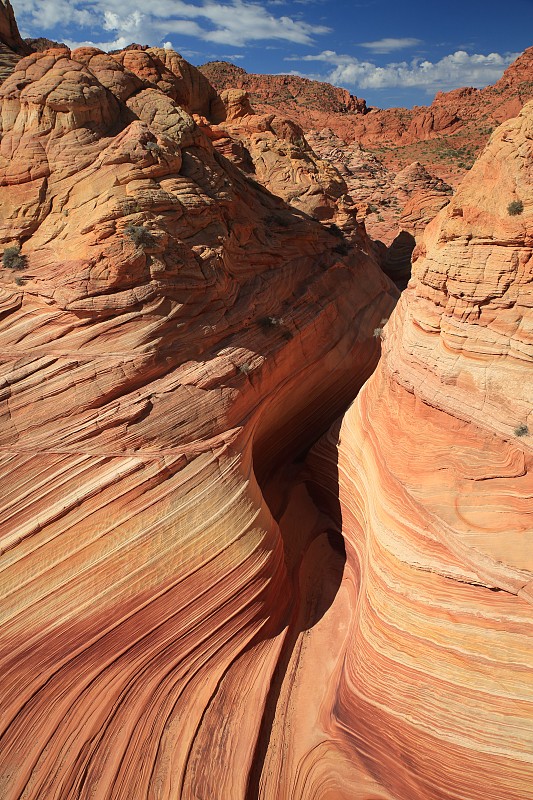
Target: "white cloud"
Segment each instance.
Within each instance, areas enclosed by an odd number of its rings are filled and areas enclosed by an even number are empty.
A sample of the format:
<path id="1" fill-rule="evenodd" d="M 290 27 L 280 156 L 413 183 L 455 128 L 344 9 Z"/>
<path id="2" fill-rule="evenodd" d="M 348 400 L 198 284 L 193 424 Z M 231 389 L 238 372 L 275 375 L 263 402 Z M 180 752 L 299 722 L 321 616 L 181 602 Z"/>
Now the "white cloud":
<path id="1" fill-rule="evenodd" d="M 138 3 L 133 0 L 27 0 L 15 0 L 15 9 L 21 26 L 35 34 L 52 30 L 56 36 L 67 35 L 66 25 L 88 28 L 96 32 L 100 30 L 116 32 L 116 41 L 124 37 L 131 39 L 133 34 L 147 43 L 159 43 L 171 34 L 193 36 L 205 41 L 240 47 L 250 42 L 265 40 L 278 40 L 307 45 L 312 45 L 315 36 L 330 32 L 330 28 L 323 25 L 314 25 L 289 16 L 276 16 L 262 4 L 245 0 L 227 0 L 223 3 L 212 0 L 151 0 L 142 13 L 138 11 Z"/>
<path id="2" fill-rule="evenodd" d="M 359 43 L 359 46 L 366 48 L 377 54 L 387 54 L 391 52 L 405 49 L 416 46 L 422 43 L 422 41 L 416 38 L 382 38 L 382 39 L 370 42 Z"/>
<path id="3" fill-rule="evenodd" d="M 299 61 L 317 61 L 332 65 L 333 69 L 325 78 L 332 83 L 350 88 L 377 89 L 396 87 L 413 87 L 422 88 L 430 92 L 468 86 L 480 88 L 498 80 L 507 66 L 518 57 L 519 53 L 505 54 L 492 53 L 487 55 L 476 54 L 470 55 L 464 51 L 459 50 L 435 62 L 416 58 L 408 62 L 390 63 L 382 67 L 368 61 L 362 61 L 352 56 L 340 54 L 330 50 L 325 50 L 318 54 L 305 56 L 301 58 L 292 57 L 286 60 Z"/>

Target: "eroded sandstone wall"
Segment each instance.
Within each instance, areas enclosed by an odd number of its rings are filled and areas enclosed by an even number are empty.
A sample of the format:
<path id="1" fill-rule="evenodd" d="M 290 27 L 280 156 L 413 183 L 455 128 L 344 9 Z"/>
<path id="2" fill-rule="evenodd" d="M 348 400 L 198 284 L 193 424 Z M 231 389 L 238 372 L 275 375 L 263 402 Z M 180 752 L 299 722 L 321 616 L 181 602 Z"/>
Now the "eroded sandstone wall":
<path id="1" fill-rule="evenodd" d="M 378 368 L 342 421 L 314 450 L 310 461 L 323 504 L 337 519 L 346 541 L 347 565 L 344 581 L 353 593 L 344 661 L 334 705 L 334 730 L 346 749 L 353 749 L 377 781 L 400 800 L 499 799 L 525 800 L 533 796 L 533 684 L 530 677 L 533 652 L 532 400 L 533 392 L 532 308 L 533 304 L 532 239 L 533 104 L 529 103 L 518 117 L 502 125 L 448 207 L 430 224 L 418 252 L 413 277 L 383 334 L 383 354 Z M 509 214 L 509 203 L 521 201 L 522 213 Z"/>
<path id="2" fill-rule="evenodd" d="M 269 731 L 264 710 L 273 708 L 272 678 L 298 616 L 298 565 L 309 540 L 326 528 L 316 508 L 304 494 L 288 530 L 299 532 L 300 544 L 281 530 L 288 484 L 271 485 L 281 465 L 303 452 L 348 402 L 376 365 L 380 344 L 371 332 L 392 309 L 397 293 L 362 246 L 338 252 L 339 238 L 253 182 L 216 152 L 188 112 L 210 110 L 210 93 L 196 94 L 203 81 L 171 55 L 140 51 L 114 57 L 89 48 L 70 53 L 65 48 L 28 56 L 1 87 L 0 236 L 4 251 L 0 294 L 1 388 L 1 642 L 0 787 L 4 800 L 59 798 L 242 798 L 253 795 Z"/>

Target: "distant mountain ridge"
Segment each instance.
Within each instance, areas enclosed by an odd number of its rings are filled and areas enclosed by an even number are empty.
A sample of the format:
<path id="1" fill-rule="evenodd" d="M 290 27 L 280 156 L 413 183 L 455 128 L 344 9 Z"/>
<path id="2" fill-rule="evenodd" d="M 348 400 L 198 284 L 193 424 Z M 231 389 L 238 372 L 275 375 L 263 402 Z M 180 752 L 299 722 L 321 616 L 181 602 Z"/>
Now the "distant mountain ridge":
<path id="1" fill-rule="evenodd" d="M 351 95 L 348 91 L 328 84 L 296 76 L 250 74 L 240 67 L 226 62 L 210 62 L 199 68 L 219 92 L 228 88 L 241 88 L 248 92 L 254 108 L 260 113 L 286 114 L 296 121 L 305 132 L 327 128 L 348 143 L 356 141 L 371 150 L 389 167 L 398 170 L 418 161 L 445 180 L 457 184 L 487 142 L 490 134 L 495 127 L 516 115 L 527 101 L 533 98 L 533 47 L 529 47 L 509 66 L 496 84 L 480 89 L 468 87 L 437 93 L 431 105 L 388 109 L 369 108 L 364 100 Z"/>

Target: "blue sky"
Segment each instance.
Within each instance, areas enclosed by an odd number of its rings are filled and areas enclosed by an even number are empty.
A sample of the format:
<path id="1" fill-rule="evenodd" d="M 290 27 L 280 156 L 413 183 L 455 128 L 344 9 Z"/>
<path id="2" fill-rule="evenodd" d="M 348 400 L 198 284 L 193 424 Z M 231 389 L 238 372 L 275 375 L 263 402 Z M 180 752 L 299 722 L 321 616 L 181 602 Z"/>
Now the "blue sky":
<path id="1" fill-rule="evenodd" d="M 269 73 L 293 72 L 340 85 L 378 107 L 407 106 L 430 103 L 436 91 L 467 85 L 481 87 L 497 81 L 508 64 L 533 41 L 533 0 L 514 0 L 508 7 L 485 0 L 448 0 L 443 5 L 427 0 L 362 0 L 333 2 L 326 0 L 264 0 L 255 3 L 244 0 L 150 0 L 143 5 L 133 0 L 12 0 L 22 36 L 46 36 L 72 45 L 92 43 L 103 49 L 117 49 L 131 42 L 172 47 L 197 66 L 209 60 L 230 60 L 250 72 Z"/>

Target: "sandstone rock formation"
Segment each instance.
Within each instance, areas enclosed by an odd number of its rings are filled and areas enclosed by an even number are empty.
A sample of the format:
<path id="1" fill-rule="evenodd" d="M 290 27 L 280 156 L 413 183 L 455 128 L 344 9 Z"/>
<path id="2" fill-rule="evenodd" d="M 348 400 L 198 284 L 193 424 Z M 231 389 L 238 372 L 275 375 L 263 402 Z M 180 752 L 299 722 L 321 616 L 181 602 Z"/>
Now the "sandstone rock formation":
<path id="1" fill-rule="evenodd" d="M 531 524 L 531 498 L 533 490 L 533 340 L 533 224 L 533 102 L 520 115 L 496 130 L 486 151 L 451 202 L 429 226 L 417 250 L 413 277 L 383 334 L 383 355 L 377 370 L 341 423 L 314 450 L 310 463 L 324 505 L 337 519 L 346 543 L 347 563 L 343 581 L 354 611 L 345 634 L 346 648 L 330 735 L 354 750 L 374 778 L 400 800 L 497 799 L 528 800 L 533 797 L 533 685 L 530 678 L 533 655 L 533 528 Z M 508 204 L 522 201 L 523 213 L 509 215 Z"/>
<path id="2" fill-rule="evenodd" d="M 356 221 L 357 207 L 349 194 L 347 185 L 335 167 L 327 160 L 319 158 L 307 142 L 302 129 L 291 119 L 272 114 L 256 114 L 251 106 L 247 93 L 239 89 L 222 91 L 220 98 L 224 106 L 224 120 L 217 125 L 209 124 L 204 120 L 198 120 L 217 150 L 274 194 L 287 202 L 300 211 L 320 221 L 335 225 L 333 231 L 350 241 L 355 237 L 355 242 L 369 251 L 372 245 L 368 242 L 363 243 L 361 238 L 362 232 Z M 347 244 L 339 242 L 337 247 L 343 247 Z"/>
<path id="3" fill-rule="evenodd" d="M 254 114 L 242 89 L 220 93 L 176 53 L 137 46 L 117 54 L 59 48 L 25 57 L 0 87 L 0 465 L 2 492 L 0 500 L 0 783 L 2 800 L 477 800 L 533 800 L 533 687 L 532 390 L 533 102 L 493 134 L 488 150 L 429 226 L 414 252 L 415 272 L 394 313 L 397 292 L 377 266 L 368 238 L 348 208 L 349 237 L 317 220 L 339 218 L 349 177 L 372 161 L 358 148 L 329 174 L 294 122 L 275 112 Z M 398 181 L 417 185 L 419 201 L 409 217 L 415 229 L 441 185 L 414 163 Z M 348 412 L 343 411 L 375 367 L 381 348 L 382 360 Z"/>
<path id="4" fill-rule="evenodd" d="M 271 734 L 279 670 L 331 600 L 315 579 L 317 564 L 328 565 L 331 587 L 339 583 L 339 556 L 327 539 L 328 524 L 306 493 L 297 458 L 348 402 L 376 365 L 380 341 L 371 334 L 395 304 L 396 292 L 363 246 L 339 249 L 340 238 L 250 180 L 214 149 L 190 114 L 216 115 L 216 101 L 195 71 L 170 52 L 132 50 L 113 56 L 87 47 L 73 52 L 63 49 L 29 55 L 1 86 L 0 240 L 3 250 L 0 287 L 1 429 L 1 648 L 0 783 L 3 800 L 98 798 L 242 798 L 264 793 L 262 767 L 272 757 Z M 321 736 L 318 728 L 301 746 Z"/>
<path id="5" fill-rule="evenodd" d="M 325 127 L 332 114 L 338 124 L 343 116 L 348 120 L 354 115 L 363 115 L 367 113 L 366 101 L 353 96 L 347 90 L 324 83 L 293 75 L 264 75 L 247 73 L 244 69 L 228 62 L 215 61 L 202 65 L 199 69 L 219 92 L 228 89 L 240 89 L 246 91 L 250 97 L 252 105 L 260 113 L 288 115 L 305 129 Z"/>
<path id="6" fill-rule="evenodd" d="M 357 142 L 347 143 L 334 134 L 331 129 L 327 128 L 319 132 L 313 130 L 306 133 L 306 139 L 315 152 L 325 161 L 335 167 L 346 183 L 348 193 L 357 205 L 360 218 L 364 219 L 366 228 L 371 237 L 389 245 L 398 234 L 398 228 L 405 230 L 415 237 L 421 234 L 427 224 L 441 208 L 449 202 L 453 189 L 442 180 L 430 174 L 418 161 L 396 173 L 386 168 L 382 162 Z"/>
<path id="7" fill-rule="evenodd" d="M 375 142 L 407 143 L 449 134 L 475 130 L 476 125 L 493 126 L 516 115 L 533 94 L 533 47 L 529 47 L 511 64 L 497 83 L 481 89 L 466 87 L 447 92 L 438 92 L 430 107 L 415 107 L 410 110 L 402 109 L 374 110 L 365 117 L 354 120 L 358 139 L 366 143 Z"/>
<path id="8" fill-rule="evenodd" d="M 0 82 L 3 80 L 11 73 L 21 56 L 28 54 L 30 50 L 29 46 L 23 41 L 20 35 L 10 0 L 0 0 Z"/>
<path id="9" fill-rule="evenodd" d="M 213 62 L 200 68 L 219 91 L 228 88 L 242 88 L 249 91 L 254 107 L 260 112 L 289 114 L 306 132 L 330 128 L 336 136 L 349 143 L 358 142 L 384 162 L 384 166 L 396 172 L 414 161 L 420 161 L 429 171 L 455 186 L 482 150 L 495 126 L 517 114 L 525 102 L 533 98 L 533 47 L 527 49 L 506 71 L 496 84 L 480 90 L 468 87 L 438 94 L 430 106 L 385 109 L 367 108 L 365 102 L 326 84 L 292 76 L 250 75 L 240 68 L 224 62 Z"/>

